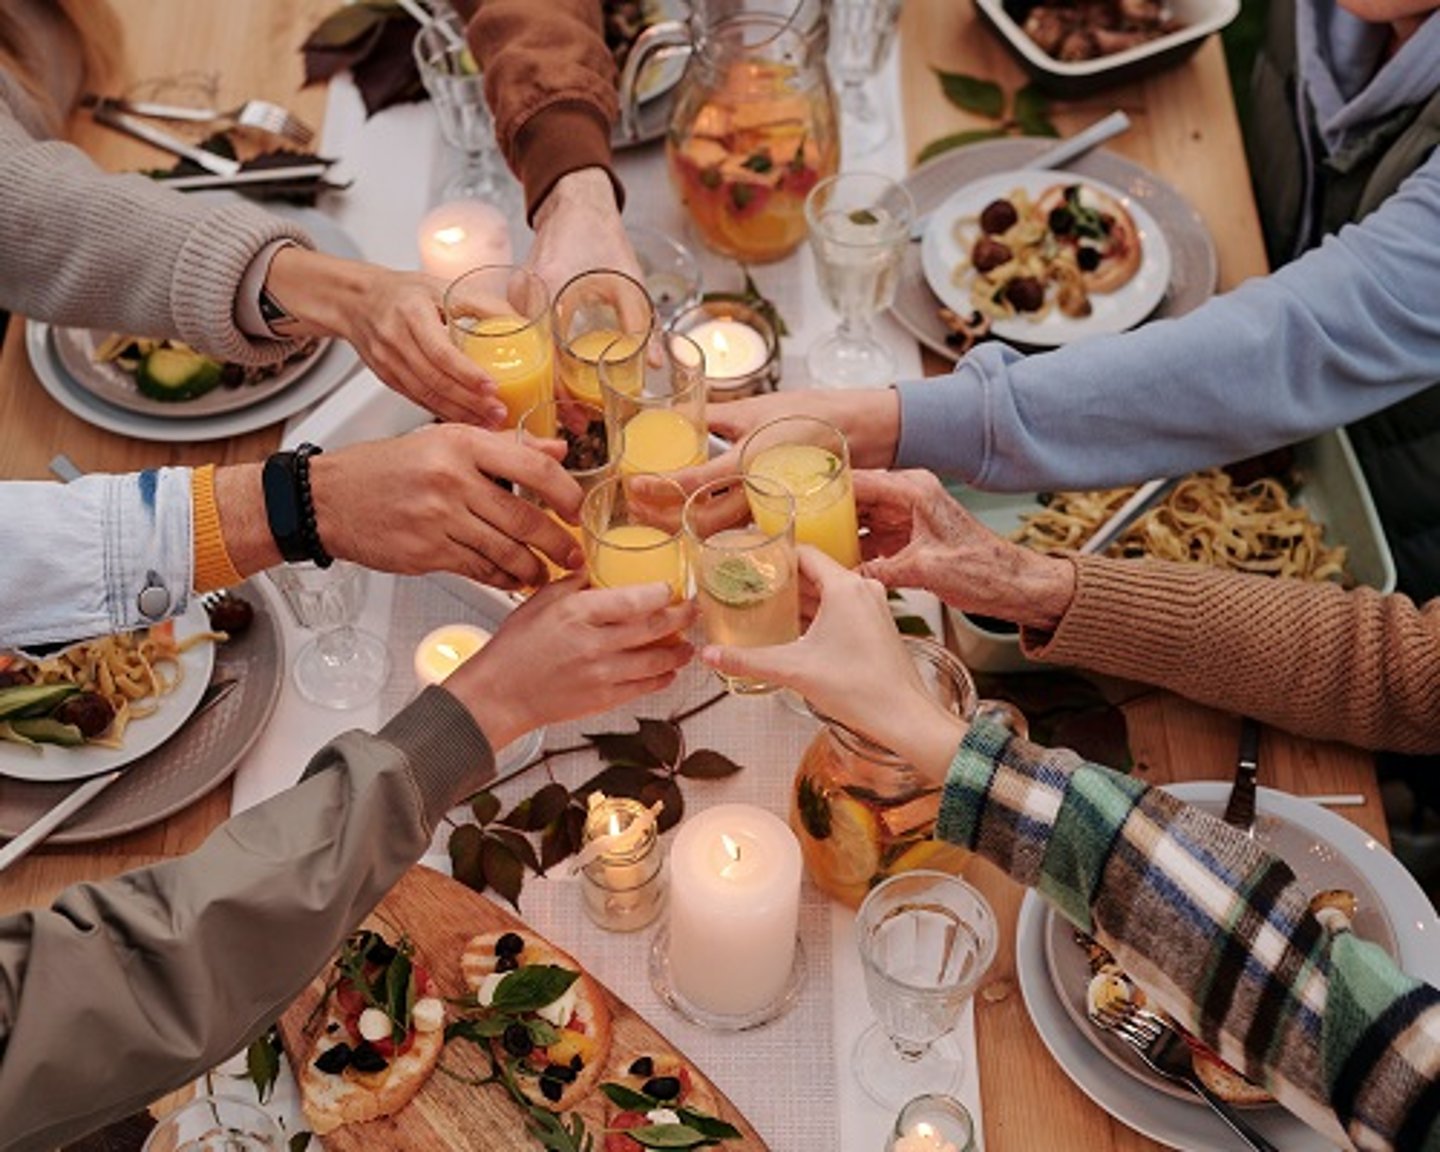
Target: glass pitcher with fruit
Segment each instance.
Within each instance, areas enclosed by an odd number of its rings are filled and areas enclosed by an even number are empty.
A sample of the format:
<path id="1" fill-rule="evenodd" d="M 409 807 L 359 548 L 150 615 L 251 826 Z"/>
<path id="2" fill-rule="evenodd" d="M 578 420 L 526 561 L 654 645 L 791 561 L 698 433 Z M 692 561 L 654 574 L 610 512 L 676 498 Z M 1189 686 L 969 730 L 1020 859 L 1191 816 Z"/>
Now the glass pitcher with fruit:
<path id="1" fill-rule="evenodd" d="M 793 783 L 789 821 L 799 840 L 809 876 L 824 893 L 857 907 L 872 886 L 889 876 L 919 867 L 958 874 L 970 854 L 965 849 L 933 838 L 942 789 L 924 782 L 910 764 L 835 721 L 820 717 L 825 723 L 804 752 Z M 968 720 L 981 711 L 998 716 L 1015 730 L 1024 731 L 1024 718 L 1006 703 L 979 700 L 969 672 L 949 651 L 933 640 L 903 636 L 929 693 L 941 706 Z"/>
<path id="2" fill-rule="evenodd" d="M 674 51 L 688 44 L 689 61 L 679 85 L 666 136 L 667 160 L 672 182 L 706 245 L 745 263 L 771 262 L 790 254 L 806 237 L 804 202 L 809 189 L 839 168 L 838 110 L 825 64 L 824 39 L 780 15 L 741 10 L 734 14 L 716 12 L 689 25 L 653 26 L 636 46 L 625 72 L 639 74 L 646 52 Z M 633 101 L 622 81 L 622 108 Z"/>

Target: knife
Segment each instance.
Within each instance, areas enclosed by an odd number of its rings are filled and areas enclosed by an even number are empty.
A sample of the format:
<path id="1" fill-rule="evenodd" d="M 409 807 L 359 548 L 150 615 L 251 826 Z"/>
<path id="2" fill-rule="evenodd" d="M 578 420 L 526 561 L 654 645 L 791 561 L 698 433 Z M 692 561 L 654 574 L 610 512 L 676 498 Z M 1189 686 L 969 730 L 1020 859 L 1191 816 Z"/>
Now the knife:
<path id="1" fill-rule="evenodd" d="M 182 158 L 190 160 L 215 175 L 232 177 L 240 171 L 241 164 L 237 161 L 191 144 L 142 120 L 127 115 L 101 99 L 93 108 L 92 115 L 97 122 L 122 132 Z"/>
<path id="2" fill-rule="evenodd" d="M 1225 822 L 1253 836 L 1256 811 L 1256 794 L 1260 729 L 1259 723 L 1246 716 L 1242 719 L 1235 779 L 1223 816 Z"/>
<path id="3" fill-rule="evenodd" d="M 320 189 L 338 189 L 348 186 L 323 180 L 330 166 L 329 162 L 246 169 L 229 176 L 217 174 L 201 174 L 170 177 L 156 177 L 158 183 L 175 190 L 186 191 L 264 184 L 298 184 L 312 182 Z"/>
<path id="4" fill-rule="evenodd" d="M 70 817 L 85 807 L 96 797 L 120 778 L 125 769 L 121 767 L 91 778 L 78 786 L 0 849 L 0 872 L 23 857 Z M 204 713 L 227 697 L 239 684 L 238 677 L 214 680 L 206 687 L 194 712 L 187 723 Z"/>

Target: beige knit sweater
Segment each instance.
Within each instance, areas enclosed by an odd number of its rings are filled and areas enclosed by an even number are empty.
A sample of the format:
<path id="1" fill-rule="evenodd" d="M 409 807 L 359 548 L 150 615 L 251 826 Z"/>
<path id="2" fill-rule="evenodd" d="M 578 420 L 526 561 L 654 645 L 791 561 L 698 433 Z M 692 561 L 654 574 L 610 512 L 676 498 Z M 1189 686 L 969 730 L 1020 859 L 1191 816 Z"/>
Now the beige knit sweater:
<path id="1" fill-rule="evenodd" d="M 235 301 L 241 281 L 254 256 L 272 240 L 286 237 L 310 246 L 303 230 L 237 198 L 189 195 L 164 189 L 144 176 L 105 173 L 75 146 L 47 137 L 42 113 L 13 77 L 0 71 L 0 308 L 59 324 L 179 338 L 217 357 L 243 363 L 271 361 L 293 351 L 294 342 L 251 338 L 235 325 Z M 61 41 L 46 45 L 52 75 L 77 75 L 78 45 Z"/>
<path id="2" fill-rule="evenodd" d="M 1209 705 L 1244 713 L 1288 730 L 1374 749 L 1419 752 L 1440 751 L 1440 598 L 1418 608 L 1406 596 L 1225 572 L 1191 565 L 1088 557 L 1075 558 L 1077 594 L 1053 635 L 1025 630 L 1021 643 L 1029 657 L 1153 683 Z"/>

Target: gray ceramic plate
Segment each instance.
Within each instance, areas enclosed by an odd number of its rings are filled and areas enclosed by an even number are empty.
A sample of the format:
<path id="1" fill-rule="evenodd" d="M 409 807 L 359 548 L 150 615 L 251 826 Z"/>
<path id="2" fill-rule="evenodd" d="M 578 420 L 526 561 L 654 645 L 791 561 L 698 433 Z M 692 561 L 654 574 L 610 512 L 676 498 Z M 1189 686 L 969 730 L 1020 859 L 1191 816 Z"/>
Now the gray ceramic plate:
<path id="1" fill-rule="evenodd" d="M 1067 170 L 1105 182 L 1139 203 L 1153 217 L 1169 245 L 1171 260 L 1169 283 L 1153 317 L 1174 317 L 1186 314 L 1214 294 L 1219 265 L 1213 243 L 1201 218 L 1176 190 L 1140 166 L 1104 150 L 1095 150 L 1066 166 Z M 904 182 L 915 200 L 917 213 L 924 215 L 938 209 L 961 185 L 1000 172 L 1023 168 L 1028 160 L 1054 143 L 1043 139 L 1019 138 L 982 142 L 944 153 L 913 171 Z M 944 342 L 948 331 L 938 316 L 940 303 L 925 280 L 919 243 L 911 243 L 906 254 L 892 311 L 897 320 L 926 347 L 953 360 L 956 353 Z"/>
<path id="2" fill-rule="evenodd" d="M 213 707 L 185 724 L 161 747 L 131 762 L 120 778 L 48 839 L 50 843 L 78 843 L 107 838 L 148 826 L 190 805 L 228 778 L 268 722 L 276 704 L 286 671 L 279 627 L 269 612 L 265 595 L 244 585 L 237 590 L 256 611 L 249 631 L 216 649 L 213 678 L 237 678 L 237 686 Z M 60 801 L 75 787 L 74 783 L 36 783 L 4 779 L 0 781 L 0 837 L 12 838 Z"/>

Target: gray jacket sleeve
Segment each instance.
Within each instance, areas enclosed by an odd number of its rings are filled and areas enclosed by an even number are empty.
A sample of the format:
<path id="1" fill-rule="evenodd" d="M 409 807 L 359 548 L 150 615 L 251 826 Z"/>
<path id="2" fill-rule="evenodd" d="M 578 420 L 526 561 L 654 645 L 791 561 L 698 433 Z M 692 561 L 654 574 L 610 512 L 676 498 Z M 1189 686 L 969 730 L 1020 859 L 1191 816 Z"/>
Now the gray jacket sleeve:
<path id="1" fill-rule="evenodd" d="M 0 919 L 0 1148 L 46 1150 L 136 1110 L 232 1054 L 262 1031 L 327 962 L 341 941 L 428 847 L 435 824 L 448 808 L 493 775 L 493 756 L 484 736 L 458 701 L 441 688 L 429 688 L 376 736 L 350 731 L 320 751 L 296 787 L 227 821 L 194 853 L 103 882 L 73 886 L 49 906 Z"/>

